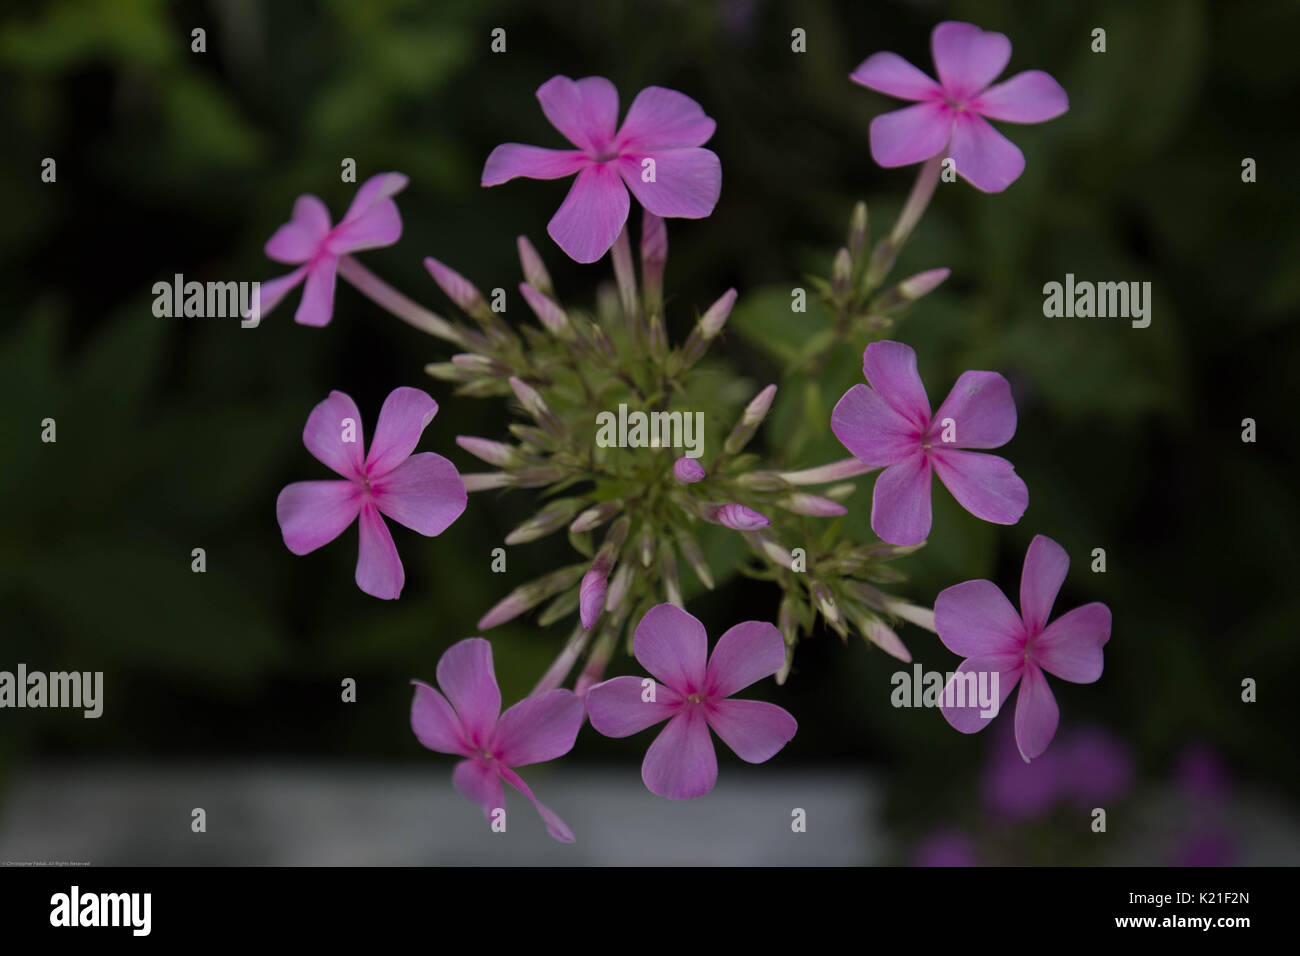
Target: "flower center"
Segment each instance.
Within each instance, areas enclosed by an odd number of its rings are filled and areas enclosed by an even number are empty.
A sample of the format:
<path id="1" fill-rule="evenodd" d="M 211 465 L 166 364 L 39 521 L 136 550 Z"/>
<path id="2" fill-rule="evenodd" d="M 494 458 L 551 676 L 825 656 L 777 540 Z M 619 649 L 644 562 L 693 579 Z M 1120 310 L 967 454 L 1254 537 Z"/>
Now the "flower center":
<path id="1" fill-rule="evenodd" d="M 686 698 L 686 702 L 688 705 L 696 707 L 703 706 L 706 701 L 706 698 L 704 694 L 700 692 L 690 694 Z"/>

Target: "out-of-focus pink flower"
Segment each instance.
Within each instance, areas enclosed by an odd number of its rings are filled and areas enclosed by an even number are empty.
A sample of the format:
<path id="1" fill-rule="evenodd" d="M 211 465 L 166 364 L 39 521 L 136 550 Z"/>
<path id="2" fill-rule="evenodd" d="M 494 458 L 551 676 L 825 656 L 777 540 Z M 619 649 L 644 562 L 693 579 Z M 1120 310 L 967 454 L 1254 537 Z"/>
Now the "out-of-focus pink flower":
<path id="1" fill-rule="evenodd" d="M 1015 715 L 1015 738 L 1020 754 L 1025 761 L 1041 756 L 1055 735 L 1059 720 L 1059 710 L 1044 673 L 1075 683 L 1094 683 L 1103 672 L 1103 648 L 1111 633 L 1111 613 L 1107 606 L 1097 601 L 1077 608 L 1047 623 L 1069 565 L 1068 553 L 1054 540 L 1038 534 L 1029 545 L 1022 572 L 1019 614 L 995 584 L 984 579 L 965 582 L 941 591 L 935 603 L 935 626 L 941 641 L 950 650 L 965 657 L 944 692 L 943 715 L 954 728 L 966 734 L 982 730 L 996 714 L 987 715 L 967 696 L 964 706 L 957 706 L 956 684 L 967 674 L 998 674 L 999 709 L 1017 683 L 1021 684 Z"/>
<path id="2" fill-rule="evenodd" d="M 910 862 L 913 867 L 975 867 L 979 865 L 974 843 L 969 836 L 959 830 L 945 829 L 933 832 L 924 838 L 914 849 Z"/>
<path id="3" fill-rule="evenodd" d="M 895 53 L 881 52 L 870 56 L 851 75 L 853 81 L 869 88 L 917 104 L 876 117 L 869 128 L 872 157 L 883 167 L 898 167 L 924 161 L 946 151 L 955 163 L 956 172 L 983 192 L 1001 192 L 1021 175 L 1025 165 L 1023 152 L 988 123 L 989 119 L 1019 124 L 1038 123 L 1055 118 L 1068 110 L 1068 97 L 1060 84 L 1045 72 L 1034 70 L 1019 73 L 998 85 L 989 85 L 1007 67 L 1012 46 L 1005 34 L 983 31 L 973 24 L 949 21 L 936 25 L 930 42 L 938 83 Z"/>
<path id="4" fill-rule="evenodd" d="M 684 456 L 679 458 L 674 462 L 673 472 L 676 479 L 683 483 L 694 483 L 704 479 L 706 475 L 705 470 L 696 458 Z"/>
<path id="5" fill-rule="evenodd" d="M 723 634 L 709 657 L 707 634 L 702 624 L 690 614 L 668 603 L 650 609 L 638 624 L 634 636 L 634 656 L 658 681 L 630 676 L 614 678 L 590 688 L 585 701 L 592 726 L 607 737 L 626 737 L 666 720 L 668 724 L 650 746 L 643 761 L 642 777 L 649 791 L 673 800 L 702 796 L 713 789 L 717 775 L 716 755 L 709 731 L 713 730 L 743 761 L 760 764 L 775 755 L 796 734 L 797 722 L 785 709 L 767 702 L 729 699 L 734 693 L 779 671 L 785 662 L 785 646 L 779 630 L 771 624 L 755 621 L 740 623 Z"/>
<path id="6" fill-rule="evenodd" d="M 884 341 L 870 344 L 864 352 L 864 373 L 871 387 L 859 384 L 847 391 L 832 411 L 831 428 L 842 444 L 867 467 L 885 467 L 874 485 L 871 527 L 885 542 L 905 546 L 919 544 L 928 536 L 931 525 L 931 475 L 933 471 L 966 510 L 983 520 L 1006 525 L 1018 523 L 1028 505 L 1028 489 L 1006 459 L 968 449 L 995 449 L 1012 439 L 1018 420 L 1008 381 L 991 371 L 964 371 L 936 413 L 932 417 L 927 394 L 919 375 L 914 349 L 898 342 Z"/>
<path id="7" fill-rule="evenodd" d="M 705 513 L 706 520 L 737 531 L 752 531 L 767 527 L 770 523 L 769 519 L 760 513 L 746 506 L 736 503 L 727 504 L 707 507 Z"/>
<path id="8" fill-rule="evenodd" d="M 576 149 L 557 150 L 514 143 L 499 144 L 486 160 L 481 182 L 487 188 L 516 178 L 555 179 L 577 174 L 577 179 L 547 229 L 551 237 L 575 262 L 594 263 L 609 250 L 624 227 L 630 209 L 629 190 L 647 211 L 661 217 L 702 218 L 711 214 L 721 192 L 721 171 L 718 156 L 702 146 L 712 136 L 716 124 L 693 99 L 673 90 L 652 86 L 640 91 L 618 127 L 618 95 L 613 83 L 602 77 L 571 78 L 557 75 L 538 88 L 537 95 L 546 118 Z"/>
<path id="9" fill-rule="evenodd" d="M 552 837 L 563 842 L 574 842 L 573 834 L 558 816 L 539 801 L 513 768 L 557 759 L 571 750 L 583 721 L 583 705 L 573 692 L 561 688 L 525 698 L 502 713 L 500 691 L 494 674 L 491 644 L 478 637 L 463 640 L 448 648 L 437 664 L 437 680 L 440 691 L 416 679 L 410 717 L 411 727 L 420 743 L 433 751 L 466 757 L 453 768 L 453 784 L 464 797 L 481 806 L 490 821 L 496 809 L 504 808 L 504 781 L 523 794 L 536 808 Z"/>
<path id="10" fill-rule="evenodd" d="M 991 755 L 981 781 L 984 805 L 994 814 L 1012 820 L 1040 819 L 1063 801 L 1082 810 L 1108 805 L 1124 797 L 1133 786 L 1135 766 L 1132 751 L 1113 734 L 1100 727 L 1083 727 L 1063 735 L 1057 746 L 1030 763 L 1023 761 L 1015 742 L 1013 724 L 1004 721 L 1004 729 L 996 729 Z"/>
<path id="11" fill-rule="evenodd" d="M 304 555 L 332 541 L 359 518 L 360 544 L 355 583 L 366 593 L 384 599 L 397 599 L 404 585 L 404 569 L 382 514 L 426 536 L 437 536 L 460 516 L 467 504 L 467 491 L 452 462 L 431 452 L 412 454 L 425 428 L 437 413 L 437 403 L 420 389 L 401 387 L 389 394 L 382 407 L 369 453 L 365 452 L 361 417 L 351 397 L 335 390 L 310 413 L 302 436 L 305 445 L 315 458 L 342 476 L 344 480 L 306 481 L 287 485 L 277 498 L 276 513 L 285 544 L 295 554 Z"/>
<path id="12" fill-rule="evenodd" d="M 391 245 L 400 238 L 402 230 L 401 218 L 392 197 L 406 187 L 408 179 L 401 173 L 387 172 L 372 177 L 362 184 L 341 221 L 332 227 L 326 204 L 313 195 L 301 195 L 294 204 L 291 220 L 276 231 L 265 245 L 265 255 L 277 262 L 299 266 L 292 273 L 261 283 L 261 313 L 266 314 L 294 288 L 305 281 L 303 296 L 295 316 L 296 323 L 314 326 L 327 326 L 332 316 L 336 279 L 340 258 L 352 252 Z"/>

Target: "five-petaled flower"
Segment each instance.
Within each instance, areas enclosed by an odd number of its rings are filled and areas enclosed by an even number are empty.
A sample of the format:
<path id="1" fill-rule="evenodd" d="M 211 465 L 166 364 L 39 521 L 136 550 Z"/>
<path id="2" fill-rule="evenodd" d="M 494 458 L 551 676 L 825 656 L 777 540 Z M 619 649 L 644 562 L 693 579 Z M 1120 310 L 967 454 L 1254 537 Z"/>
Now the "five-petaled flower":
<path id="1" fill-rule="evenodd" d="M 1020 614 L 993 583 L 984 579 L 965 582 L 943 590 L 935 602 L 935 626 L 941 641 L 950 650 L 965 657 L 944 692 L 943 715 L 954 728 L 966 734 L 981 730 L 995 715 L 985 716 L 979 705 L 958 691 L 957 682 L 971 682 L 962 675 L 997 674 L 1001 706 L 1017 683 L 1021 684 L 1014 720 L 1015 739 L 1022 758 L 1028 761 L 1044 753 L 1056 732 L 1060 711 L 1045 677 L 1045 671 L 1072 683 L 1093 683 L 1103 674 L 1103 648 L 1111 634 L 1111 612 L 1100 601 L 1083 605 L 1047 623 L 1070 562 L 1066 551 L 1052 539 L 1039 535 L 1034 538 L 1026 554 L 1020 586 Z"/>
<path id="2" fill-rule="evenodd" d="M 936 25 L 930 39 L 938 82 L 893 52 L 874 53 L 850 75 L 854 81 L 869 88 L 904 100 L 917 101 L 916 105 L 877 116 L 870 125 L 870 145 L 873 159 L 884 168 L 918 163 L 948 151 L 957 173 L 984 192 L 1001 192 L 1021 175 L 1026 164 L 1021 150 L 990 125 L 987 119 L 1024 124 L 1043 122 L 1059 116 L 1068 109 L 1068 96 L 1057 81 L 1039 69 L 1022 72 L 994 86 L 989 85 L 1005 68 L 1011 56 L 1011 43 L 1005 35 L 981 30 L 973 24 L 949 21 Z"/>
<path id="3" fill-rule="evenodd" d="M 615 678 L 592 687 L 585 698 L 590 722 L 597 731 L 609 737 L 626 737 L 668 719 L 668 723 L 649 747 L 642 765 L 642 778 L 650 791 L 673 800 L 702 796 L 712 790 L 717 778 L 717 763 L 710 728 L 744 761 L 760 764 L 775 755 L 796 733 L 797 723 L 789 713 L 777 705 L 761 701 L 729 699 L 732 694 L 780 670 L 785 660 L 785 646 L 779 630 L 771 624 L 757 621 L 741 622 L 723 634 L 709 657 L 707 633 L 698 619 L 670 603 L 651 608 L 636 627 L 633 648 L 637 660 L 660 682 L 629 676 Z"/>
<path id="4" fill-rule="evenodd" d="M 643 89 L 632 103 L 621 127 L 617 126 L 619 101 L 614 84 L 602 77 L 571 78 L 556 75 L 536 91 L 546 119 L 577 148 L 558 150 L 514 143 L 499 144 L 484 163 L 482 186 L 495 186 L 517 177 L 557 180 L 577 173 L 577 178 L 547 229 L 551 237 L 571 258 L 584 264 L 597 261 L 610 249 L 624 227 L 630 208 L 629 189 L 646 210 L 660 217 L 703 218 L 711 214 L 721 192 L 721 168 L 717 155 L 701 146 L 713 135 L 716 124 L 693 99 L 676 91 L 654 86 Z"/>
<path id="5" fill-rule="evenodd" d="M 455 521 L 466 508 L 467 491 L 453 463 L 432 452 L 412 454 L 424 430 L 437 412 L 437 403 L 419 388 L 398 387 L 384 401 L 369 454 L 365 454 L 361 417 L 351 397 L 335 390 L 310 413 L 303 434 L 304 445 L 315 457 L 345 480 L 305 481 L 287 485 L 277 498 L 276 513 L 286 546 L 295 554 L 304 555 L 334 540 L 359 517 L 360 543 L 355 579 L 361 590 L 380 599 L 397 599 L 404 585 L 404 569 L 382 514 L 426 536 L 437 536 Z"/>
<path id="6" fill-rule="evenodd" d="M 500 691 L 494 674 L 491 644 L 477 636 L 455 643 L 440 658 L 436 671 L 440 691 L 416 679 L 410 718 L 412 730 L 421 744 L 434 751 L 465 757 L 453 768 L 452 783 L 463 796 L 482 807 L 490 822 L 498 811 L 504 810 L 504 780 L 534 804 L 552 837 L 562 842 L 573 843 L 573 833 L 553 811 L 538 801 L 514 768 L 557 759 L 571 750 L 583 721 L 583 704 L 571 690 L 557 689 L 521 700 L 502 713 Z"/>
<path id="7" fill-rule="evenodd" d="M 326 204 L 313 195 L 302 195 L 295 202 L 290 221 L 279 228 L 266 243 L 265 254 L 274 261 L 299 266 L 292 273 L 261 283 L 261 314 L 267 313 L 294 288 L 305 280 L 304 292 L 294 321 L 312 326 L 326 326 L 332 317 L 336 279 L 341 259 L 353 252 L 392 245 L 400 238 L 402 230 L 400 214 L 392 197 L 407 186 L 407 177 L 401 173 L 387 172 L 372 177 L 361 185 L 342 220 L 332 227 Z"/>
<path id="8" fill-rule="evenodd" d="M 869 344 L 864 353 L 864 374 L 871 386 L 854 385 L 835 406 L 831 420 L 832 432 L 855 457 L 870 467 L 885 467 L 874 485 L 871 527 L 886 542 L 902 546 L 916 545 L 926 539 L 931 527 L 931 470 L 967 511 L 982 519 L 999 524 L 1016 524 L 1028 506 L 1028 489 L 1009 462 L 997 456 L 966 450 L 997 448 L 1009 441 L 1016 429 L 1016 410 L 1007 379 L 991 371 L 964 371 L 937 412 L 932 417 L 928 397 L 918 372 L 915 351 L 904 344 L 888 341 Z"/>

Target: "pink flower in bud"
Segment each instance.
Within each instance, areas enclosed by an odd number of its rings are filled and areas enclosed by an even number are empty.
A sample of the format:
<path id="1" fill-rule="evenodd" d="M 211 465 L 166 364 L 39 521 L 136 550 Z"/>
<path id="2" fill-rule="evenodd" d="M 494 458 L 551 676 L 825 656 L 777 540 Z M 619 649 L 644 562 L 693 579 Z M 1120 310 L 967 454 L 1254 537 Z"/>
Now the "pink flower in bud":
<path id="1" fill-rule="evenodd" d="M 457 272 L 432 257 L 425 257 L 424 264 L 434 280 L 448 297 L 460 308 L 469 314 L 486 307 L 485 301 L 477 288 Z"/>
<path id="2" fill-rule="evenodd" d="M 710 508 L 705 517 L 709 521 L 739 531 L 751 531 L 766 527 L 770 524 L 769 519 L 752 509 L 737 503 L 732 503 Z"/>
<path id="3" fill-rule="evenodd" d="M 527 283 L 521 283 L 519 287 L 525 300 L 542 325 L 553 335 L 559 338 L 572 338 L 572 332 L 567 315 L 554 301 Z"/>
<path id="4" fill-rule="evenodd" d="M 673 467 L 674 475 L 678 481 L 689 484 L 703 480 L 706 476 L 705 470 L 697 459 L 683 456 L 677 459 Z"/>
<path id="5" fill-rule="evenodd" d="M 589 630 L 593 627 L 604 605 L 607 588 L 608 567 L 598 561 L 587 571 L 582 580 L 580 588 L 580 620 L 584 629 Z"/>
<path id="6" fill-rule="evenodd" d="M 706 339 L 710 339 L 716 336 L 725 324 L 731 312 L 737 297 L 737 291 L 733 288 L 727 290 L 706 312 L 699 320 L 699 326 Z"/>

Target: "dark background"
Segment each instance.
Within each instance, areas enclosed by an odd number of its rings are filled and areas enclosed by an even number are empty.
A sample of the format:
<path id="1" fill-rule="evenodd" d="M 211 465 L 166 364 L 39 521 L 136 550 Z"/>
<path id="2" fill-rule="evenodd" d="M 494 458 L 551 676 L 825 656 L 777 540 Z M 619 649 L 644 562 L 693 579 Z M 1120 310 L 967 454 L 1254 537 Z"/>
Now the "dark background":
<path id="1" fill-rule="evenodd" d="M 323 473 L 299 441 L 307 411 L 334 387 L 353 395 L 369 428 L 385 395 L 398 384 L 425 387 L 442 406 L 422 443 L 470 471 L 484 470 L 452 443 L 457 433 L 501 437 L 510 418 L 503 402 L 458 399 L 421 369 L 449 352 L 340 284 L 332 325 L 317 331 L 291 322 L 296 293 L 252 332 L 229 320 L 155 319 L 150 286 L 161 279 L 266 279 L 283 272 L 260 249 L 303 191 L 321 195 L 337 219 L 356 187 L 339 182 L 340 160 L 355 157 L 360 179 L 389 168 L 408 173 L 400 244 L 362 256 L 371 269 L 439 313 L 450 309 L 419 263 L 434 254 L 486 289 L 505 286 L 518 319 L 516 234 L 532 237 L 566 298 L 587 304 L 608 267 L 569 263 L 544 233 L 566 185 L 519 181 L 487 191 L 477 186 L 484 158 L 503 140 L 560 146 L 533 94 L 553 74 L 609 76 L 626 105 L 651 83 L 686 91 L 715 119 L 725 186 L 711 219 L 670 224 L 669 323 L 676 337 L 729 284 L 742 301 L 720 354 L 760 385 L 780 376 L 758 330 L 780 322 L 797 339 L 788 290 L 826 272 L 855 200 L 866 199 L 880 236 L 910 189 L 913 170 L 881 170 L 868 155 L 868 122 L 897 103 L 848 82 L 847 74 L 872 51 L 895 50 L 930 73 L 929 30 L 941 19 L 966 19 L 1013 39 L 1010 73 L 1042 67 L 1069 91 L 1071 111 L 1047 125 L 1003 128 L 1027 155 L 1027 172 L 1001 196 L 943 183 L 895 275 L 946 264 L 953 277 L 912 312 L 896 335 L 916 348 L 933 403 L 964 368 L 996 368 L 1013 380 L 1021 426 L 1005 452 L 1031 488 L 1031 509 L 1012 529 L 977 522 L 937 491 L 931 544 L 906 562 L 908 596 L 928 606 L 944 586 L 987 575 L 1014 596 L 1025 547 L 1036 532 L 1061 541 L 1074 562 L 1057 610 L 1100 599 L 1115 612 L 1104 677 L 1087 688 L 1053 682 L 1066 727 L 1100 723 L 1134 748 L 1142 781 L 1162 781 L 1188 742 L 1212 745 L 1239 781 L 1293 802 L 1300 792 L 1293 710 L 1297 623 L 1294 405 L 1300 284 L 1295 175 L 1300 8 L 1290 3 L 682 3 L 161 3 L 8 3 L 0 29 L 2 327 L 0 331 L 0 666 L 105 671 L 106 716 L 90 722 L 59 711 L 0 713 L 0 789 L 47 760 L 343 759 L 447 770 L 407 729 L 408 677 L 432 678 L 437 657 L 509 588 L 569 559 L 563 538 L 511 549 L 508 574 L 488 574 L 489 550 L 537 505 L 531 493 L 473 495 L 466 515 L 436 541 L 395 531 L 408 579 L 400 602 L 377 602 L 354 587 L 355 531 L 307 558 L 285 550 L 273 514 L 280 487 Z M 972 785 L 988 742 L 954 733 L 936 713 L 889 706 L 891 660 L 821 632 L 801 646 L 789 684 L 770 696 L 799 716 L 800 735 L 772 765 L 867 766 L 889 784 L 888 818 L 903 837 L 970 816 Z M 1070 272 L 1081 279 L 1151 281 L 1152 326 L 1140 331 L 1119 320 L 1043 318 L 1041 286 Z M 526 694 L 565 636 L 520 619 L 491 633 L 505 700 Z M 716 636 L 736 619 L 776 614 L 775 592 L 736 577 L 691 608 Z M 610 742 L 584 730 L 571 761 L 639 761 L 645 741 Z M 956 665 L 934 636 L 906 627 L 902 637 L 929 669 Z M 359 703 L 339 704 L 341 678 L 358 679 Z M 1106 548 L 1108 573 L 1088 572 L 1091 548 Z M 1259 680 L 1259 703 L 1240 702 L 1242 678 Z M 207 549 L 207 574 L 190 573 L 191 548 Z M 491 54 L 489 32 L 505 27 L 509 52 Z M 207 53 L 190 53 L 190 29 L 207 29 Z M 58 444 L 39 442 L 43 418 L 57 419 Z M 58 160 L 57 184 L 39 182 L 45 156 Z M 792 28 L 807 30 L 808 53 L 790 52 Z M 1107 29 L 1107 53 L 1090 52 L 1092 28 Z M 1242 158 L 1258 161 L 1258 182 L 1241 182 Z M 1241 442 L 1242 418 L 1258 421 L 1258 442 Z"/>

